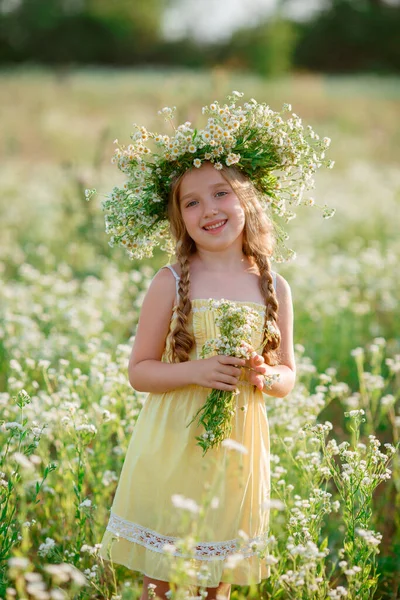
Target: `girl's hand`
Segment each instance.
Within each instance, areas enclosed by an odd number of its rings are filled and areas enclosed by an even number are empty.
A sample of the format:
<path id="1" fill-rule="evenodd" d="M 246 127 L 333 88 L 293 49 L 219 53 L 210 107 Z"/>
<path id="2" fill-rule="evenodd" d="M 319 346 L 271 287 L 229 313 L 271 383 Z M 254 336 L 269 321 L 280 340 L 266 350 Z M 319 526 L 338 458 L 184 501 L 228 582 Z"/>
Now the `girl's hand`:
<path id="1" fill-rule="evenodd" d="M 253 347 L 245 342 L 242 342 L 242 345 L 246 347 L 251 353 L 251 357 L 246 362 L 246 370 L 248 374 L 247 378 L 250 383 L 256 386 L 261 392 L 264 387 L 264 375 L 270 374 L 274 372 L 274 368 L 265 363 L 264 357 L 256 352 Z"/>
<path id="2" fill-rule="evenodd" d="M 222 355 L 217 355 L 209 358 L 191 361 L 194 369 L 193 379 L 195 384 L 209 388 L 230 391 L 235 391 L 241 374 L 241 369 L 246 363 L 245 359 Z"/>

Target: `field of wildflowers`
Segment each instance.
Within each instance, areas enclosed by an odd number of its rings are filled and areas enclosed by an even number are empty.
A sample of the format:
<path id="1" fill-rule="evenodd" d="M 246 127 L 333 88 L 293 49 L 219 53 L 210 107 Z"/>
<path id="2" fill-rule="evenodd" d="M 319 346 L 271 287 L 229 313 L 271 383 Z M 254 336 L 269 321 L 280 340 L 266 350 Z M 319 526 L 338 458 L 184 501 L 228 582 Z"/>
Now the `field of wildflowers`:
<path id="1" fill-rule="evenodd" d="M 103 562 L 97 554 L 124 456 L 145 396 L 128 386 L 127 364 L 142 299 L 153 274 L 168 259 L 160 254 L 141 263 L 129 260 L 119 248 L 109 248 L 99 201 L 85 201 L 84 189 L 95 186 L 101 196 L 121 178 L 110 162 L 114 137 L 127 142 L 133 121 L 160 129 L 163 124 L 150 122 L 163 105 L 177 105 L 179 122 L 193 119 L 202 105 L 237 88 L 268 102 L 274 110 L 286 102 L 332 142 L 330 154 L 336 168 L 316 176 L 315 199 L 336 208 L 336 216 L 327 222 L 305 208 L 290 225 L 290 241 L 299 256 L 293 263 L 273 265 L 291 284 L 295 315 L 295 336 L 298 376 L 294 391 L 283 399 L 266 397 L 271 436 L 272 493 L 269 508 L 271 529 L 268 547 L 257 549 L 271 567 L 271 577 L 258 586 L 232 587 L 232 599 L 261 598 L 300 600 L 400 598 L 400 460 L 400 329 L 398 317 L 400 268 L 399 211 L 400 176 L 398 162 L 400 82 L 396 79 L 300 77 L 271 82 L 225 73 L 84 71 L 52 73 L 32 70 L 1 73 L 0 257 L 0 598 L 139 600 L 142 587 L 140 576 L 123 567 Z M 188 499 L 175 497 L 176 510 L 192 524 L 192 535 L 180 541 L 190 555 L 203 509 Z M 190 572 L 190 561 L 171 557 L 173 588 L 171 598 L 185 598 L 185 578 Z M 240 550 L 231 562 L 240 561 Z"/>

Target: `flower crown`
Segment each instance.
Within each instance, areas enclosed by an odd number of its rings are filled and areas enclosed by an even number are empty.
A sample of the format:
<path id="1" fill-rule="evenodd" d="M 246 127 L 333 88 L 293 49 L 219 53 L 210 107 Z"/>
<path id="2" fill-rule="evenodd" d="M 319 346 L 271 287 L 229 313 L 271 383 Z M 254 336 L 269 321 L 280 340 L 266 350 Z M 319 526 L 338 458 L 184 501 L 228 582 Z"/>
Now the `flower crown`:
<path id="1" fill-rule="evenodd" d="M 157 245 L 172 255 L 174 251 L 174 241 L 170 234 L 167 207 L 172 180 L 192 168 L 200 168 L 204 161 L 210 161 L 216 169 L 234 165 L 251 180 L 274 227 L 277 241 L 272 261 L 283 262 L 296 258 L 296 253 L 285 245 L 288 235 L 276 219 L 281 217 L 286 223 L 297 216 L 293 208 L 300 205 L 313 206 L 322 209 L 324 218 L 332 217 L 336 210 L 316 204 L 313 198 L 303 199 L 304 191 L 314 187 L 313 175 L 321 165 L 332 168 L 335 161 L 325 160 L 325 152 L 331 140 L 325 136 L 322 141 L 309 125 L 304 129 L 301 118 L 294 113 L 285 120 L 281 115 L 291 111 L 291 104 L 284 104 L 281 112 L 275 112 L 265 104 L 252 99 L 241 106 L 235 105 L 242 93 L 234 91 L 227 99 L 228 103 L 222 106 L 216 101 L 202 108 L 202 113 L 209 116 L 204 129 L 193 129 L 189 121 L 175 128 L 173 121 L 174 108 L 165 107 L 159 113 L 173 126 L 173 136 L 149 132 L 145 127 L 135 125 L 137 131 L 131 135 L 132 143 L 126 147 L 118 144 L 112 161 L 128 178 L 122 187 L 115 187 L 101 206 L 105 212 L 106 233 L 111 234 L 109 245 L 121 244 L 132 258 L 150 257 Z M 87 200 L 96 190 L 86 190 Z M 155 146 L 155 152 L 148 146 Z"/>

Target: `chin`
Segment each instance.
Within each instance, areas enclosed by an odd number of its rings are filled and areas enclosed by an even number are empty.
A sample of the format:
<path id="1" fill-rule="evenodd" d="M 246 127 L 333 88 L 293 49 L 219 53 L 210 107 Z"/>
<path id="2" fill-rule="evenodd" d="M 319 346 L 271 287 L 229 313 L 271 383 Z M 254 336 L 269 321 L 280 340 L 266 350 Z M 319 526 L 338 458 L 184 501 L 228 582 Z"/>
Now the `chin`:
<path id="1" fill-rule="evenodd" d="M 242 239 L 239 235 L 238 237 L 230 239 L 220 239 L 216 238 L 209 240 L 196 242 L 196 246 L 202 247 L 206 250 L 217 251 L 223 251 L 233 246 L 236 246 L 239 242 L 242 247 Z M 238 241 L 239 237 L 241 239 Z"/>

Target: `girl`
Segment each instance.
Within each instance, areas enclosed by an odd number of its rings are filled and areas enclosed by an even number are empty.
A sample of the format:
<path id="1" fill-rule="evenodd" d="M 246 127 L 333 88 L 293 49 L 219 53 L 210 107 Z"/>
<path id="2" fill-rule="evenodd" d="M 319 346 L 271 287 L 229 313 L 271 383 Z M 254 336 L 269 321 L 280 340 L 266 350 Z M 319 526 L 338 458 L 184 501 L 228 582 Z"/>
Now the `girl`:
<path id="1" fill-rule="evenodd" d="M 275 397 L 284 397 L 294 388 L 296 373 L 293 345 L 293 310 L 290 286 L 283 277 L 271 270 L 271 259 L 283 262 L 296 254 L 283 243 L 288 236 L 272 215 L 291 220 L 298 204 L 317 206 L 313 199 L 302 200 L 303 191 L 314 186 L 312 175 L 322 164 L 331 169 L 333 162 L 324 160 L 329 138 L 322 139 L 294 113 L 286 122 L 280 115 L 292 109 L 287 103 L 280 114 L 252 99 L 242 106 L 235 105 L 240 92 L 233 92 L 224 106 L 215 101 L 201 111 L 210 116 L 204 130 L 192 129 L 188 122 L 175 128 L 172 137 L 149 132 L 137 125 L 132 144 L 116 148 L 114 160 L 129 179 L 122 188 L 115 188 L 103 207 L 107 210 L 106 231 L 113 234 L 110 244 L 121 243 L 133 257 L 151 256 L 154 245 L 175 252 L 177 263 L 162 268 L 153 279 L 143 303 L 129 365 L 129 381 L 134 389 L 149 393 L 141 411 L 127 451 L 100 554 L 107 559 L 109 545 L 112 560 L 144 575 L 143 600 L 149 598 L 149 585 L 161 599 L 168 597 L 172 553 L 175 561 L 186 561 L 185 572 L 195 586 L 207 584 L 208 600 L 230 597 L 230 584 L 257 584 L 270 575 L 269 562 L 259 556 L 268 543 L 270 483 L 270 452 L 269 429 L 263 392 Z M 258 329 L 252 333 L 251 358 L 247 360 L 222 355 L 200 358 L 203 344 L 218 335 L 215 310 L 207 300 L 224 298 L 257 311 Z M 219 446 L 210 448 L 204 456 L 196 438 L 204 433 L 193 418 L 203 406 L 211 389 L 238 391 L 230 437 Z M 194 532 L 197 540 L 187 549 L 181 540 Z M 171 122 L 173 109 L 165 108 L 160 112 Z M 331 217 L 335 211 L 323 206 L 323 217 Z M 159 152 L 151 151 L 148 142 L 154 143 Z M 187 512 L 195 513 L 193 519 L 187 519 Z"/>
<path id="2" fill-rule="evenodd" d="M 149 583 L 155 585 L 155 593 L 162 599 L 168 590 L 169 561 L 162 551 L 166 544 L 173 544 L 179 533 L 173 513 L 179 512 L 170 499 L 179 495 L 200 502 L 207 488 L 215 500 L 204 515 L 208 530 L 195 548 L 195 559 L 190 562 L 199 573 L 202 565 L 207 565 L 211 573 L 207 599 L 230 598 L 230 582 L 242 585 L 259 582 L 270 574 L 268 566 L 250 546 L 255 542 L 262 543 L 268 532 L 269 512 L 267 504 L 270 494 L 269 431 L 263 391 L 275 397 L 284 397 L 293 389 L 296 373 L 293 346 L 293 310 L 289 284 L 281 275 L 271 272 L 270 259 L 273 244 L 272 227 L 262 209 L 250 180 L 234 167 L 224 167 L 219 171 L 206 160 L 200 168 L 189 170 L 174 181 L 168 208 L 171 229 L 176 241 L 177 264 L 161 269 L 155 276 L 144 299 L 134 344 L 129 363 L 129 380 L 134 389 L 149 393 L 139 416 L 127 453 L 111 511 L 111 518 L 104 536 L 101 553 L 106 559 L 106 548 L 114 534 L 119 534 L 119 539 L 112 547 L 112 560 L 144 574 L 144 587 L 141 600 L 147 600 Z M 215 336 L 214 313 L 207 305 L 207 298 L 224 298 L 256 308 L 259 314 L 259 333 L 253 336 L 253 348 L 263 347 L 263 326 L 266 319 L 273 319 L 281 334 L 266 344 L 260 353 L 255 353 L 247 365 L 245 360 L 219 355 L 204 359 L 198 358 L 203 342 Z M 210 389 L 233 390 L 240 386 L 231 438 L 243 446 L 244 455 L 225 446 L 208 452 L 204 457 L 194 438 L 201 433 L 195 422 L 187 429 L 187 424 L 205 401 Z M 245 557 L 235 569 L 229 569 L 229 556 L 236 553 L 235 544 L 245 534 L 249 542 Z M 264 389 L 264 374 L 279 373 L 281 379 L 270 389 Z"/>

